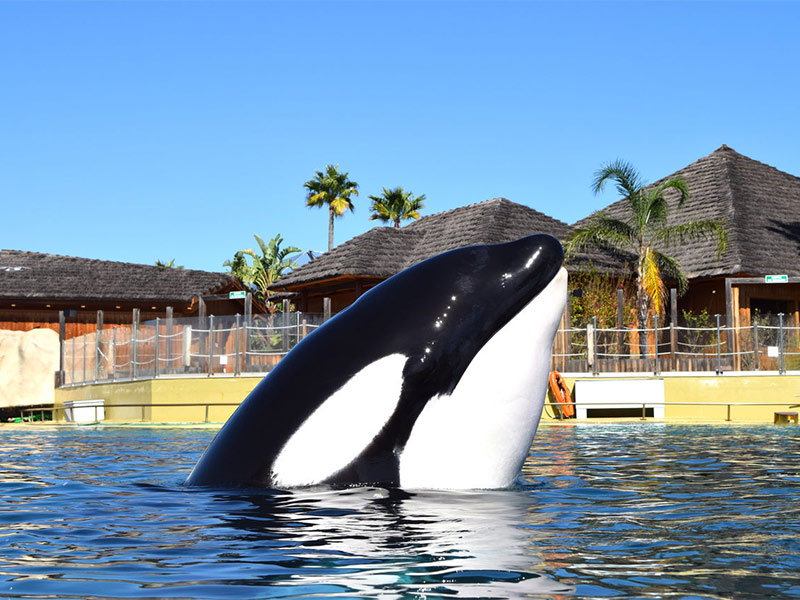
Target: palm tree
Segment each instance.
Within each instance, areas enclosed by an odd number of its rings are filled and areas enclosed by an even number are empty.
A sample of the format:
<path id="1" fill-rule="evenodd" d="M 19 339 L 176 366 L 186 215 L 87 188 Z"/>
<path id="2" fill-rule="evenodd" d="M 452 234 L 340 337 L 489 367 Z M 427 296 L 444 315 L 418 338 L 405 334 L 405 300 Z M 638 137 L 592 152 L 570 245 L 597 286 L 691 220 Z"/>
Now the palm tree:
<path id="1" fill-rule="evenodd" d="M 667 225 L 668 205 L 665 195 L 666 190 L 674 190 L 680 195 L 675 208 L 681 209 L 690 195 L 686 181 L 676 176 L 653 186 L 645 186 L 638 171 L 628 162 L 617 160 L 604 166 L 596 172 L 592 188 L 595 194 L 602 191 L 607 181 L 615 181 L 618 192 L 626 197 L 628 218 L 624 221 L 610 217 L 601 211 L 591 216 L 585 225 L 574 230 L 566 244 L 568 255 L 593 244 L 609 249 L 630 252 L 636 257 L 636 295 L 640 350 L 644 354 L 647 350 L 646 326 L 649 312 L 660 314 L 666 302 L 666 289 L 664 279 L 676 280 L 680 294 L 685 293 L 689 283 L 677 259 L 660 251 L 675 243 L 704 238 L 716 239 L 718 258 L 727 246 L 727 234 L 722 224 L 715 220 L 688 221 L 677 225 Z"/>
<path id="2" fill-rule="evenodd" d="M 392 222 L 395 228 L 399 228 L 402 220 L 419 219 L 419 210 L 424 208 L 423 202 L 425 198 L 424 194 L 416 197 L 411 193 L 405 191 L 399 186 L 391 190 L 383 187 L 382 196 L 368 196 L 372 200 L 370 220 L 380 220 L 384 222 Z"/>
<path id="3" fill-rule="evenodd" d="M 308 190 L 307 197 L 307 206 L 320 207 L 327 205 L 329 209 L 328 251 L 333 250 L 334 217 L 340 217 L 346 209 L 355 210 L 349 197 L 358 195 L 358 183 L 348 180 L 348 172 L 340 173 L 337 165 L 328 165 L 324 173 L 317 170 L 314 178 L 304 183 L 304 187 Z"/>
<path id="4" fill-rule="evenodd" d="M 183 269 L 185 267 L 175 265 L 175 260 L 174 258 L 169 261 L 163 261 L 160 259 L 156 259 L 154 264 L 158 267 L 169 268 Z"/>
<path id="5" fill-rule="evenodd" d="M 245 249 L 237 251 L 234 256 L 233 260 L 226 260 L 222 265 L 229 268 L 230 272 L 248 286 L 253 285 L 257 287 L 256 295 L 272 312 L 278 308 L 269 301 L 270 294 L 269 287 L 284 275 L 285 270 L 296 268 L 297 264 L 290 255 L 302 252 L 299 248 L 290 246 L 285 248 L 280 247 L 283 242 L 282 235 L 278 234 L 267 243 L 258 235 L 253 235 L 260 249 L 260 255 L 252 249 Z M 248 263 L 247 257 L 252 258 L 252 265 Z"/>

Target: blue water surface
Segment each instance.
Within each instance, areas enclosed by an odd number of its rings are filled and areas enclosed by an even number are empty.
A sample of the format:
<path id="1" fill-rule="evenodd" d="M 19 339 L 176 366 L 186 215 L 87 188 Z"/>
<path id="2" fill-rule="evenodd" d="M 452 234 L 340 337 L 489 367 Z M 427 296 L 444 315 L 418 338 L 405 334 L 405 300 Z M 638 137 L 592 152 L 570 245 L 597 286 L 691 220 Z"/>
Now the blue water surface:
<path id="1" fill-rule="evenodd" d="M 517 486 L 509 490 L 462 492 L 407 491 L 370 488 L 288 491 L 196 489 L 180 485 L 215 433 L 206 429 L 81 427 L 71 429 L 40 426 L 0 427 L 0 598 L 440 598 L 800 598 L 800 426 L 685 426 L 644 423 L 541 426 Z"/>

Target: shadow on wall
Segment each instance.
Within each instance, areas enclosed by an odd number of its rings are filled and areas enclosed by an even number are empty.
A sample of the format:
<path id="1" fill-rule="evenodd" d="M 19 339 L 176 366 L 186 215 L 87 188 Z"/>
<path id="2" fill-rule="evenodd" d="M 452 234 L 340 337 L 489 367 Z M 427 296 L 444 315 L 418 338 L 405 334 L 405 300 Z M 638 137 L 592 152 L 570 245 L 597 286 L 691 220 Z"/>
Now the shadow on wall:
<path id="1" fill-rule="evenodd" d="M 27 406 L 54 403 L 54 376 L 59 367 L 59 337 L 55 331 L 48 329 L 36 329 L 27 332 L 0 330 L 0 408 L 18 406 Z"/>

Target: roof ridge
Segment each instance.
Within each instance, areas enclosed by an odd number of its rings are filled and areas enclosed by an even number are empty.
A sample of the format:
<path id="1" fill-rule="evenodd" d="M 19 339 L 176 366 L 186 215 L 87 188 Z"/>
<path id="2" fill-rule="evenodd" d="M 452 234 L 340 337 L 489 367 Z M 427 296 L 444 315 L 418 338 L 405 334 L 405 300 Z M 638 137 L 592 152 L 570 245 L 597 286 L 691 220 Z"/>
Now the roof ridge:
<path id="1" fill-rule="evenodd" d="M 123 265 L 148 268 L 157 269 L 165 268 L 160 266 L 127 261 L 112 260 L 77 256 L 44 252 L 10 249 L 0 249 L 0 253 L 8 252 L 22 254 L 20 255 L 47 257 L 47 258 L 66 259 L 77 261 L 107 264 Z M 232 275 L 223 271 L 208 271 L 200 269 L 182 268 L 174 271 L 191 272 L 198 272 L 222 275 Z"/>
<path id="2" fill-rule="evenodd" d="M 723 145 L 708 157 L 714 156 L 720 161 L 723 172 L 723 182 L 725 197 L 725 201 L 729 208 L 729 215 L 725 224 L 725 228 L 729 241 L 735 241 L 738 243 L 729 243 L 728 246 L 734 254 L 733 260 L 735 264 L 741 266 L 742 262 L 741 249 L 741 245 L 738 241 L 738 229 L 734 226 L 737 221 L 736 216 L 738 211 L 732 182 L 733 174 L 732 170 L 733 162 L 728 156 L 722 155 L 731 153 L 736 157 L 744 157 L 733 149 L 723 144 Z"/>
<path id="3" fill-rule="evenodd" d="M 716 154 L 723 154 L 721 153 L 732 154 L 737 159 L 743 159 L 757 165 L 767 168 L 783 175 L 789 176 L 794 179 L 800 180 L 800 176 L 782 170 L 774 166 L 755 159 L 749 156 L 740 153 L 725 144 L 707 156 L 709 156 Z"/>

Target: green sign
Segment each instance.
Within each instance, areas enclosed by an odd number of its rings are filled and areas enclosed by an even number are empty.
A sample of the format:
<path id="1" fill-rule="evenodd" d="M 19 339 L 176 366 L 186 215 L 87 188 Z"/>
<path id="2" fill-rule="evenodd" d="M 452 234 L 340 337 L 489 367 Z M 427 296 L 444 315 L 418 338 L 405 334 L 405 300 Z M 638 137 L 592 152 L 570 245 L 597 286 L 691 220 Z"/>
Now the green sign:
<path id="1" fill-rule="evenodd" d="M 779 275 L 765 275 L 765 283 L 788 283 L 788 275 L 783 274 Z"/>
<path id="2" fill-rule="evenodd" d="M 242 299 L 246 298 L 246 291 L 233 291 L 229 292 L 229 299 Z"/>

